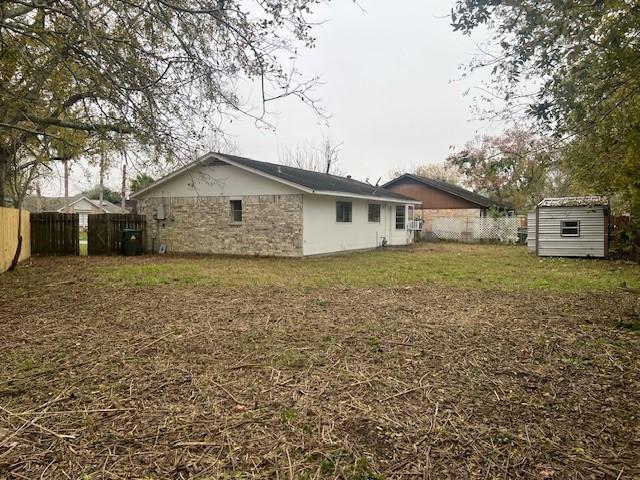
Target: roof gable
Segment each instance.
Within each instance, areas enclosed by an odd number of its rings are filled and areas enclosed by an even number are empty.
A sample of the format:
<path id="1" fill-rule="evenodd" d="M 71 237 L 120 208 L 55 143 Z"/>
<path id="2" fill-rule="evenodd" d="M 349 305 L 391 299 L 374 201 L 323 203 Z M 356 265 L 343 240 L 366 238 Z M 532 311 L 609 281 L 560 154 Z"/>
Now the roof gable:
<path id="1" fill-rule="evenodd" d="M 504 208 L 512 208 L 504 203 L 494 201 L 487 197 L 457 186 L 452 185 L 442 181 L 410 174 L 404 174 L 382 185 L 385 189 L 404 180 L 408 180 L 436 189 L 463 199 L 467 201 L 485 208 L 489 208 L 493 206 Z"/>
<path id="2" fill-rule="evenodd" d="M 92 200 L 85 196 L 80 196 L 80 197 L 70 202 L 69 202 L 68 206 L 64 205 L 58 209 L 59 212 L 63 210 L 68 207 L 72 207 L 77 208 L 78 205 L 87 207 L 93 210 L 93 209 L 102 210 L 98 204 L 98 202 Z"/>

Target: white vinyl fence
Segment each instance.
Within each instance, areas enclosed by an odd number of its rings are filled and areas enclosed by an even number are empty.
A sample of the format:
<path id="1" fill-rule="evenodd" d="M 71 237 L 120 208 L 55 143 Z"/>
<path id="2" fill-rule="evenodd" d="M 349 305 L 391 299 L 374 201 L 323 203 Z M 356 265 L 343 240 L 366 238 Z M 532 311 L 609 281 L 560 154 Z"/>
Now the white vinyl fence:
<path id="1" fill-rule="evenodd" d="M 502 217 L 498 218 L 484 217 L 443 217 L 432 219 L 432 235 L 435 239 L 459 241 L 464 242 L 478 242 L 482 241 L 506 243 L 515 243 L 517 240 L 518 226 L 516 217 Z"/>

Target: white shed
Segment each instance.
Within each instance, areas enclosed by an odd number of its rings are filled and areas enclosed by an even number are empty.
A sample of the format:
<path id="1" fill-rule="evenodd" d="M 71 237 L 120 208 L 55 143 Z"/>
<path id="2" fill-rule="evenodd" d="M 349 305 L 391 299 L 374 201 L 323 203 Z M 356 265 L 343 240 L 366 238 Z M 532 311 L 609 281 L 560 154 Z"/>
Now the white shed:
<path id="1" fill-rule="evenodd" d="M 609 219 L 609 203 L 607 197 L 596 195 L 576 197 L 545 198 L 537 205 L 536 210 L 528 215 L 528 250 L 540 256 L 576 257 L 607 257 L 608 253 Z"/>

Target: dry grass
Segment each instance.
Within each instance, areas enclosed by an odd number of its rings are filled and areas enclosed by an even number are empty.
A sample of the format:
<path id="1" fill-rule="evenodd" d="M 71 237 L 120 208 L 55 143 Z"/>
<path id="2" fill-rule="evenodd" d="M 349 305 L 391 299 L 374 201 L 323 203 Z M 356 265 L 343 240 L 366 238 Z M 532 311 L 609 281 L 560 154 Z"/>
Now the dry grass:
<path id="1" fill-rule="evenodd" d="M 57 259 L 39 259 L 0 281 L 0 478 L 199 478 L 260 479 L 499 478 L 637 478 L 640 474 L 638 405 L 640 401 L 640 334 L 631 327 L 639 323 L 640 299 L 636 291 L 568 294 L 523 290 L 515 294 L 489 288 L 453 288 L 447 284 L 348 287 L 218 286 L 178 281 L 173 285 L 136 285 L 124 281 L 111 284 L 96 269 L 120 264 L 121 259 Z M 162 264 L 178 265 L 197 260 L 165 259 Z"/>

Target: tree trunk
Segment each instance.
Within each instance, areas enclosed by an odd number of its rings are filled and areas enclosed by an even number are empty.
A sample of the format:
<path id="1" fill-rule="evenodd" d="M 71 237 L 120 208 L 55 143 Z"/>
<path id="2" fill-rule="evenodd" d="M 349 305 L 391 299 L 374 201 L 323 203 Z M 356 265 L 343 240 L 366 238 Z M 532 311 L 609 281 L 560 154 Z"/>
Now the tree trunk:
<path id="1" fill-rule="evenodd" d="M 101 154 L 99 178 L 99 205 L 101 209 L 103 208 L 104 196 L 104 152 L 101 153 Z"/>
<path id="2" fill-rule="evenodd" d="M 121 200 L 121 205 L 122 213 L 125 213 L 126 203 L 126 197 L 125 199 L 126 191 L 126 162 L 123 163 L 122 178 Z"/>
<path id="3" fill-rule="evenodd" d="M 22 198 L 20 198 L 18 205 L 18 232 L 17 245 L 15 253 L 11 264 L 8 269 L 8 273 L 14 271 L 18 263 L 21 253 L 23 239 L 21 230 L 22 228 Z"/>
<path id="4" fill-rule="evenodd" d="M 64 183 L 65 203 L 64 212 L 68 214 L 69 208 L 69 160 L 65 160 L 64 163 Z"/>
<path id="5" fill-rule="evenodd" d="M 16 250 L 10 266 L 8 270 L 10 272 L 16 269 L 21 253 L 23 241 L 22 230 L 22 212 L 23 202 L 30 185 L 37 174 L 37 166 L 32 166 L 23 184 L 16 182 L 15 193 L 17 201 L 18 217 L 18 234 Z"/>
<path id="6" fill-rule="evenodd" d="M 7 180 L 7 173 L 9 165 L 9 161 L 10 157 L 3 149 L 0 149 L 0 208 L 5 206 L 5 191 Z"/>
<path id="7" fill-rule="evenodd" d="M 40 182 L 36 182 L 36 191 L 37 207 L 37 211 L 38 213 L 42 212 L 42 198 Z"/>

